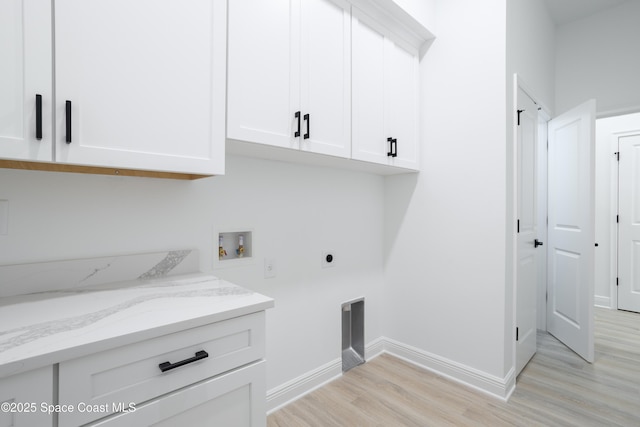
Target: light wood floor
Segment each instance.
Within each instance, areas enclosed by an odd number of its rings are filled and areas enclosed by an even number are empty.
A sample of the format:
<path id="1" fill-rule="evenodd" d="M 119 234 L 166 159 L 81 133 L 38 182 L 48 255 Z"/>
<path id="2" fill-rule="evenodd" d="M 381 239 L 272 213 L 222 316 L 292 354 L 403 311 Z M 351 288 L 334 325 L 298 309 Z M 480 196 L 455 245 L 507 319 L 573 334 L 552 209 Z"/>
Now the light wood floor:
<path id="1" fill-rule="evenodd" d="M 640 427 L 640 314 L 601 309 L 596 309 L 596 360 L 594 364 L 588 364 L 548 334 L 539 332 L 537 353 L 518 378 L 516 391 L 506 403 L 385 354 L 351 370 L 338 379 L 268 416 L 268 427 L 345 426 L 612 426 Z"/>

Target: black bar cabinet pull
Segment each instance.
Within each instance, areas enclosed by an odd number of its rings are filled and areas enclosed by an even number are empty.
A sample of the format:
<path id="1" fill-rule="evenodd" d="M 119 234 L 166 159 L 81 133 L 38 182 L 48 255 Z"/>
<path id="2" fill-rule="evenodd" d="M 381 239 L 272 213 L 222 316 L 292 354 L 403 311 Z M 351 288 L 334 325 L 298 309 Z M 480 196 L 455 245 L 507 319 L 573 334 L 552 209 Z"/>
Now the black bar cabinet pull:
<path id="1" fill-rule="evenodd" d="M 71 101 L 67 100 L 65 104 L 66 122 L 66 143 L 69 144 L 72 142 L 72 134 L 71 125 L 72 127 L 71 118 L 71 113 L 72 113 L 71 109 L 72 105 Z"/>
<path id="2" fill-rule="evenodd" d="M 305 119 L 307 127 L 307 131 L 304 135 L 303 138 L 305 139 L 309 139 L 310 137 L 310 116 L 309 114 L 305 114 L 304 117 L 304 121 Z"/>
<path id="3" fill-rule="evenodd" d="M 300 136 L 301 126 L 301 113 L 302 112 L 298 111 L 295 113 L 295 117 L 297 120 L 297 130 L 294 134 L 295 137 L 299 137 Z"/>
<path id="4" fill-rule="evenodd" d="M 534 241 L 534 248 L 538 248 L 536 247 L 541 246 L 543 245 L 543 242 L 539 241 L 536 239 Z"/>
<path id="5" fill-rule="evenodd" d="M 41 141 L 42 137 L 42 97 L 40 94 L 36 94 L 36 139 Z"/>
<path id="6" fill-rule="evenodd" d="M 389 143 L 389 150 L 387 154 L 388 157 L 397 157 L 397 139 L 389 137 L 387 140 Z"/>
<path id="7" fill-rule="evenodd" d="M 168 361 L 159 364 L 158 366 L 162 372 L 165 372 L 194 362 L 209 357 L 208 353 L 203 350 L 195 353 L 195 356 L 178 362 L 172 364 L 172 363 Z"/>

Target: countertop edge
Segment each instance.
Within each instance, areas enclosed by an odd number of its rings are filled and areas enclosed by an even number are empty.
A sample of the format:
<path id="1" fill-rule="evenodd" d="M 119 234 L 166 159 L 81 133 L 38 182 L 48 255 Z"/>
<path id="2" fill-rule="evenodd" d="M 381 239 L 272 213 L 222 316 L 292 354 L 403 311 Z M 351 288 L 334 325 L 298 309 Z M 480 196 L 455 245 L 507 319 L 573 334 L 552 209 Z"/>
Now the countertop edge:
<path id="1" fill-rule="evenodd" d="M 36 369 L 57 364 L 95 353 L 123 346 L 198 327 L 262 311 L 274 307 L 274 299 L 260 294 L 252 294 L 262 300 L 219 312 L 215 312 L 211 314 L 192 318 L 128 333 L 83 344 L 15 361 L 0 364 L 0 380 L 15 375 Z"/>

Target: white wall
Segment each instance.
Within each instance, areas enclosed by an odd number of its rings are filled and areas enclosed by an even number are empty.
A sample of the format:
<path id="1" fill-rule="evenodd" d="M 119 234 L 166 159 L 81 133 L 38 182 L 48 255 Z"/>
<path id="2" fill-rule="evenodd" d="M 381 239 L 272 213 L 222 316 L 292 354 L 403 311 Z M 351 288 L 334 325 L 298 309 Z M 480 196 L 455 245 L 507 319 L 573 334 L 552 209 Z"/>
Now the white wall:
<path id="1" fill-rule="evenodd" d="M 437 2 L 437 37 L 421 62 L 421 173 L 416 175 L 388 177 L 385 190 L 385 236 L 386 258 L 385 301 L 387 305 L 384 327 L 385 336 L 470 369 L 503 379 L 512 363 L 505 349 L 505 215 L 507 208 L 506 181 L 505 36 L 506 6 L 504 1 L 443 0 Z"/>
<path id="2" fill-rule="evenodd" d="M 213 235 L 214 228 L 244 227 L 253 228 L 255 264 L 245 267 L 218 269 L 214 274 L 274 298 L 277 305 L 267 313 L 268 389 L 272 388 L 341 357 L 341 302 L 361 296 L 366 298 L 366 342 L 381 336 L 380 315 L 383 255 L 383 215 L 384 179 L 378 176 L 352 172 L 229 156 L 227 160 L 227 175 L 189 182 L 168 180 L 7 170 L 0 169 L 0 200 L 9 200 L 9 234 L 0 236 L 0 264 L 41 261 L 182 248 L 199 248 L 203 270 L 212 270 L 212 256 L 217 256 L 217 240 Z M 263 279 L 263 260 L 265 256 L 276 258 L 277 278 Z M 323 249 L 335 250 L 337 266 L 321 270 L 320 256 Z"/>
<path id="3" fill-rule="evenodd" d="M 598 116 L 609 115 L 616 112 L 627 113 L 640 110 L 640 85 L 637 80 L 640 73 L 640 56 L 637 49 L 640 44 L 640 2 L 631 0 L 609 10 L 557 27 L 556 74 L 556 112 L 561 113 L 591 98 L 596 98 Z"/>
<path id="4" fill-rule="evenodd" d="M 555 96 L 555 57 L 556 27 L 549 14 L 543 1 L 537 0 L 509 0 L 507 4 L 507 41 L 508 79 L 510 74 L 517 73 L 520 79 L 525 82 L 536 102 L 542 105 L 551 116 L 554 112 Z"/>

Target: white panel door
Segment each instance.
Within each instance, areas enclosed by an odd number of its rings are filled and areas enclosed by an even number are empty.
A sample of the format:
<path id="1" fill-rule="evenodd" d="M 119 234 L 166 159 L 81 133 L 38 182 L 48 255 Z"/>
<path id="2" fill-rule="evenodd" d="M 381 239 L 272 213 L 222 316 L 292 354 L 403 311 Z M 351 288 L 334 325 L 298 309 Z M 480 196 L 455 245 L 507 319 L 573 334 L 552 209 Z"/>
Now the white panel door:
<path id="1" fill-rule="evenodd" d="M 52 110 L 53 106 L 52 91 L 51 0 L 1 0 L 0 6 L 0 158 L 42 161 L 51 161 L 53 157 L 52 148 Z M 40 124 L 37 119 L 37 109 L 41 118 Z M 40 101 L 35 100 L 39 94 Z"/>
<path id="2" fill-rule="evenodd" d="M 301 96 L 302 126 L 300 144 L 301 149 L 312 152 L 349 158 L 351 154 L 351 23 L 350 6 L 345 0 L 301 0 L 301 65 Z"/>
<path id="3" fill-rule="evenodd" d="M 56 91 L 56 162 L 137 169 L 210 174 L 224 172 L 224 96 L 226 44 L 226 3 L 213 0 L 138 0 L 134 2 L 127 0 L 56 0 L 55 5 Z M 67 108 L 71 114 L 71 127 L 67 121 Z"/>
<path id="4" fill-rule="evenodd" d="M 623 136 L 618 138 L 620 160 L 619 165 L 619 211 L 618 240 L 619 244 L 618 265 L 618 309 L 640 312 L 640 135 Z"/>
<path id="5" fill-rule="evenodd" d="M 536 296 L 537 292 L 537 273 L 538 269 L 537 256 L 539 250 L 537 219 L 537 172 L 537 141 L 538 111 L 537 106 L 525 92 L 519 89 L 517 99 L 518 120 L 517 129 L 517 195 L 517 274 L 516 297 L 516 375 L 520 372 L 536 352 L 537 340 L 537 330 L 536 326 L 537 312 Z"/>
<path id="6" fill-rule="evenodd" d="M 229 2 L 228 44 L 228 67 L 227 138 L 289 148 L 298 148 L 300 139 L 293 134 L 297 131 L 298 121 L 294 113 L 299 110 L 300 69 L 299 46 L 299 0 L 283 1 L 243 0 L 234 0 Z"/>
<path id="7" fill-rule="evenodd" d="M 548 129 L 549 146 L 548 161 L 548 281 L 547 326 L 549 332 L 590 363 L 594 361 L 594 333 L 593 329 L 595 208 L 594 199 L 595 101 L 591 100 L 550 121 Z"/>

